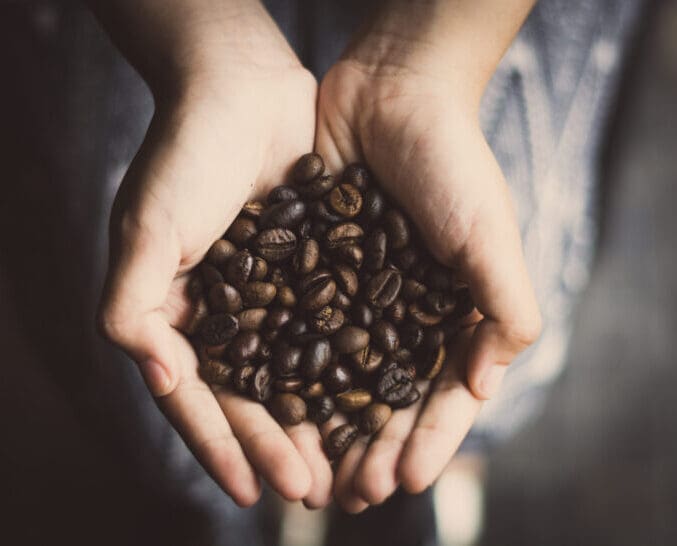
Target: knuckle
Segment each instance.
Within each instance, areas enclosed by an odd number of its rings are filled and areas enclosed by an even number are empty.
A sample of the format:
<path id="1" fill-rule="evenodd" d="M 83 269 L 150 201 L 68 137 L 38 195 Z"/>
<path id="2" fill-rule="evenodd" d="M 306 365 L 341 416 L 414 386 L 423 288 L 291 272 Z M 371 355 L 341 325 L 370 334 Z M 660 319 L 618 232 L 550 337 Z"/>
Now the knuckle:
<path id="1" fill-rule="evenodd" d="M 511 325 L 508 329 L 506 337 L 518 348 L 523 349 L 531 345 L 540 337 L 543 326 L 541 313 L 537 310 L 524 317 L 518 322 Z"/>
<path id="2" fill-rule="evenodd" d="M 97 316 L 97 328 L 101 336 L 113 343 L 120 345 L 124 345 L 130 339 L 131 333 L 131 323 L 127 313 L 120 308 L 110 304 L 103 304 L 100 309 Z"/>

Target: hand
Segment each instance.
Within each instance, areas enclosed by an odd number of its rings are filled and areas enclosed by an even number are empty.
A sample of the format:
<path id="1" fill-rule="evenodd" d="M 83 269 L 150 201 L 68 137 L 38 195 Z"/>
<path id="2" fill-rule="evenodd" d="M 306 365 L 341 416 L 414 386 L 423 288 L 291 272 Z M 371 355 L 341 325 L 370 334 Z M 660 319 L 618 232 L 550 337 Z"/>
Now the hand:
<path id="1" fill-rule="evenodd" d="M 143 144 L 126 175 L 115 200 L 110 223 L 111 250 L 109 270 L 98 319 L 103 333 L 127 352 L 138 364 L 152 394 L 191 450 L 219 485 L 241 506 L 252 505 L 260 496 L 259 474 L 284 497 L 292 500 L 303 499 L 309 507 L 327 504 L 331 491 L 332 476 L 316 427 L 306 423 L 284 432 L 262 405 L 227 392 L 213 391 L 197 376 L 198 361 L 192 347 L 179 331 L 191 311 L 185 291 L 188 272 L 199 262 L 213 241 L 221 236 L 246 200 L 281 182 L 297 158 L 312 147 L 315 124 L 316 83 L 312 76 L 302 68 L 274 24 L 257 3 L 247 2 L 248 8 L 223 17 L 217 33 L 210 27 L 216 16 L 210 3 L 206 18 L 189 10 L 201 2 L 146 2 L 147 29 L 136 17 L 134 2 L 121 1 L 113 19 L 107 18 L 108 3 L 99 13 L 113 35 L 150 84 L 156 99 L 156 112 Z M 135 18 L 129 22 L 148 43 L 126 42 L 125 32 L 116 33 L 118 22 L 123 28 L 128 7 Z M 183 29 L 184 24 L 199 38 L 192 40 Z M 163 57 L 170 46 L 176 49 L 167 59 Z M 156 61 L 152 51 L 161 48 Z M 204 20 L 210 28 L 199 28 Z"/>
<path id="2" fill-rule="evenodd" d="M 320 88 L 316 148 L 333 172 L 355 159 L 366 162 L 385 189 L 414 219 L 435 258 L 457 270 L 462 279 L 468 282 L 478 311 L 472 324 L 464 329 L 449 349 L 449 360 L 441 375 L 430 385 L 430 393 L 414 406 L 396 412 L 371 443 L 360 437 L 342 458 L 335 476 L 334 496 L 346 511 L 355 512 L 384 501 L 400 484 L 411 493 L 421 492 L 439 476 L 467 433 L 484 400 L 496 394 L 509 361 L 536 339 L 541 328 L 539 311 L 523 259 L 519 233 L 507 185 L 478 125 L 477 116 L 481 85 L 460 85 L 463 80 L 438 70 L 439 64 L 429 62 L 424 42 L 410 43 L 399 34 L 384 33 L 374 37 L 373 33 L 352 46 L 346 55 L 328 72 Z M 336 421 L 325 428 L 324 433 L 336 426 Z M 386 52 L 376 60 L 374 52 Z"/>

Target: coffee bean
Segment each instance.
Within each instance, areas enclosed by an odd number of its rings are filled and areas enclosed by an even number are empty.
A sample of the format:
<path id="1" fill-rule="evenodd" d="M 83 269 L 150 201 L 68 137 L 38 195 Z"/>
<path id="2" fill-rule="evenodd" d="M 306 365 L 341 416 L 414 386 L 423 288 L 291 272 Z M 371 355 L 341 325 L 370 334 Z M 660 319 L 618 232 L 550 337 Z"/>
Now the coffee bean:
<path id="1" fill-rule="evenodd" d="M 248 392 L 250 390 L 250 386 L 253 380 L 253 377 L 256 371 L 256 367 L 252 365 L 245 365 L 234 370 L 231 379 L 234 389 L 238 392 L 243 394 Z"/>
<path id="2" fill-rule="evenodd" d="M 297 244 L 297 240 L 295 234 L 287 228 L 273 228 L 262 231 L 257 237 L 255 241 L 255 248 L 257 253 L 269 262 L 277 262 L 285 259 L 294 254 Z"/>
<path id="3" fill-rule="evenodd" d="M 267 204 L 271 205 L 285 201 L 297 200 L 299 196 L 298 192 L 290 186 L 286 185 L 280 185 L 272 189 L 268 194 L 266 200 Z"/>
<path id="4" fill-rule="evenodd" d="M 274 381 L 274 388 L 276 392 L 281 392 L 298 393 L 302 388 L 304 383 L 302 379 L 296 376 L 291 376 L 289 377 L 280 377 Z"/>
<path id="5" fill-rule="evenodd" d="M 343 221 L 343 217 L 333 211 L 326 205 L 324 201 L 313 201 L 308 207 L 308 213 L 315 221 L 315 226 L 324 224 L 334 224 Z M 328 226 L 326 225 L 323 227 L 325 232 Z"/>
<path id="6" fill-rule="evenodd" d="M 392 322 L 398 325 L 403 322 L 406 315 L 407 307 L 405 301 L 401 298 L 397 297 L 393 303 L 384 310 L 384 316 Z"/>
<path id="7" fill-rule="evenodd" d="M 311 317 L 310 322 L 310 326 L 312 330 L 320 334 L 328 336 L 335 333 L 343 326 L 345 319 L 344 313 L 340 309 L 329 306 L 325 306 Z"/>
<path id="8" fill-rule="evenodd" d="M 299 190 L 300 194 L 305 198 L 310 200 L 314 199 L 318 199 L 330 192 L 336 186 L 336 179 L 331 175 L 325 175 L 317 178 L 305 185 L 300 187 Z"/>
<path id="9" fill-rule="evenodd" d="M 364 231 L 358 224 L 351 222 L 345 222 L 330 227 L 327 231 L 325 240 L 326 244 L 329 249 L 336 249 L 342 246 L 359 243 L 364 235 Z"/>
<path id="10" fill-rule="evenodd" d="M 303 294 L 299 303 L 302 309 L 310 311 L 315 311 L 319 310 L 330 303 L 334 296 L 336 291 L 336 284 L 332 278 L 323 278 L 312 284 Z"/>
<path id="11" fill-rule="evenodd" d="M 199 361 L 202 363 L 208 360 L 213 359 L 221 360 L 225 357 L 225 353 L 228 343 L 224 343 L 219 345 L 206 345 L 202 343 L 198 343 L 197 349 Z"/>
<path id="12" fill-rule="evenodd" d="M 325 371 L 323 375 L 323 382 L 326 389 L 332 393 L 339 393 L 348 390 L 352 384 L 352 376 L 349 370 L 344 366 L 337 364 L 330 364 Z"/>
<path id="13" fill-rule="evenodd" d="M 428 380 L 432 380 L 439 374 L 446 359 L 446 351 L 444 345 L 442 344 L 435 349 L 424 351 L 417 360 L 417 373 L 419 377 Z"/>
<path id="14" fill-rule="evenodd" d="M 292 175 L 295 181 L 300 184 L 306 184 L 315 178 L 321 175 L 324 171 L 324 162 L 321 156 L 315 153 L 309 153 L 302 156 L 297 162 L 294 167 Z"/>
<path id="15" fill-rule="evenodd" d="M 195 334 L 200 328 L 203 321 L 209 314 L 209 309 L 205 299 L 201 296 L 197 301 L 193 302 L 189 319 L 187 321 L 183 330 L 186 334 L 191 335 Z"/>
<path id="16" fill-rule="evenodd" d="M 219 313 L 224 313 L 235 314 L 242 309 L 242 299 L 236 288 L 229 284 L 220 282 L 213 285 L 209 291 L 208 301 L 212 312 Z"/>
<path id="17" fill-rule="evenodd" d="M 258 349 L 256 356 L 257 361 L 265 363 L 269 362 L 272 358 L 272 349 L 268 342 L 263 339 L 263 336 Z"/>
<path id="18" fill-rule="evenodd" d="M 356 244 L 349 244 L 338 247 L 335 251 L 337 258 L 343 261 L 355 269 L 360 269 L 363 263 L 364 255 L 362 248 Z"/>
<path id="19" fill-rule="evenodd" d="M 315 332 L 311 331 L 307 323 L 303 319 L 297 318 L 290 321 L 285 329 L 287 337 L 292 344 L 303 345 L 315 339 L 319 339 L 322 335 Z"/>
<path id="20" fill-rule="evenodd" d="M 403 367 L 412 363 L 413 355 L 411 350 L 404 347 L 401 347 L 392 353 L 392 357 L 399 365 Z"/>
<path id="21" fill-rule="evenodd" d="M 358 429 L 355 425 L 346 423 L 335 428 L 328 436 L 325 442 L 325 452 L 330 460 L 336 459 L 340 457 L 345 453 L 356 438 L 358 434 Z"/>
<path id="22" fill-rule="evenodd" d="M 288 284 L 289 280 L 289 275 L 278 266 L 269 269 L 268 278 L 267 280 L 276 286 L 278 289 L 283 286 Z"/>
<path id="23" fill-rule="evenodd" d="M 280 333 L 280 329 L 272 329 L 266 328 L 261 332 L 261 336 L 263 340 L 267 343 L 272 343 L 278 339 Z"/>
<path id="24" fill-rule="evenodd" d="M 426 274 L 431 265 L 429 261 L 430 260 L 422 259 L 415 264 L 411 268 L 409 273 L 412 278 L 420 282 L 424 282 Z"/>
<path id="25" fill-rule="evenodd" d="M 427 293 L 427 288 L 424 284 L 412 278 L 408 278 L 403 281 L 401 292 L 402 297 L 405 301 L 409 303 L 413 302 L 422 297 Z"/>
<path id="26" fill-rule="evenodd" d="M 396 403 L 406 397 L 413 386 L 413 380 L 407 375 L 405 371 L 398 367 L 390 370 L 381 376 L 377 384 L 376 389 L 379 397 L 385 402 L 391 404 Z"/>
<path id="27" fill-rule="evenodd" d="M 313 271 L 317 267 L 320 251 L 318 242 L 315 239 L 309 238 L 302 241 L 299 245 L 293 258 L 292 263 L 295 272 L 301 275 L 305 275 Z"/>
<path id="28" fill-rule="evenodd" d="M 358 290 L 358 280 L 356 272 L 350 267 L 344 264 L 336 264 L 333 269 L 334 277 L 338 286 L 347 296 L 351 297 L 355 296 Z"/>
<path id="29" fill-rule="evenodd" d="M 222 282 L 224 279 L 222 274 L 217 268 L 206 262 L 202 262 L 200 266 L 200 272 L 202 281 L 204 286 L 208 290 L 215 284 Z"/>
<path id="30" fill-rule="evenodd" d="M 265 279 L 268 273 L 268 266 L 267 262 L 263 259 L 259 257 L 255 257 L 250 278 L 250 280 L 255 281 L 261 281 Z"/>
<path id="31" fill-rule="evenodd" d="M 332 336 L 331 341 L 333 349 L 339 354 L 354 353 L 364 349 L 369 343 L 370 339 L 370 335 L 368 331 L 355 326 L 344 326 Z"/>
<path id="32" fill-rule="evenodd" d="M 300 347 L 290 345 L 284 342 L 276 344 L 274 349 L 273 364 L 276 373 L 281 376 L 288 376 L 296 373 L 299 368 L 303 351 Z"/>
<path id="33" fill-rule="evenodd" d="M 259 331 L 268 313 L 267 309 L 263 308 L 250 308 L 242 311 L 236 315 L 239 325 L 240 331 Z"/>
<path id="34" fill-rule="evenodd" d="M 293 308 L 296 304 L 296 297 L 293 290 L 290 286 L 283 286 L 278 289 L 277 294 L 277 299 L 280 304 L 281 305 L 288 308 Z"/>
<path id="35" fill-rule="evenodd" d="M 331 358 L 331 349 L 329 341 L 325 338 L 310 341 L 306 346 L 303 352 L 301 367 L 303 375 L 309 380 L 314 381 L 320 378 L 320 377 L 330 362 Z"/>
<path id="36" fill-rule="evenodd" d="M 277 290 L 274 284 L 261 281 L 253 281 L 245 284 L 241 290 L 241 294 L 243 302 L 246 307 L 264 307 L 270 304 L 276 296 Z"/>
<path id="37" fill-rule="evenodd" d="M 363 200 L 362 196 L 356 187 L 346 182 L 335 187 L 329 194 L 328 198 L 330 206 L 340 215 L 347 218 L 352 218 L 358 215 L 362 208 Z"/>
<path id="38" fill-rule="evenodd" d="M 289 200 L 280 202 L 270 206 L 263 212 L 259 220 L 259 224 L 262 229 L 271 228 L 292 228 L 300 224 L 306 216 L 306 206 L 304 202 L 299 200 Z"/>
<path id="39" fill-rule="evenodd" d="M 230 361 L 236 365 L 241 365 L 254 358 L 257 354 L 261 339 L 258 333 L 249 331 L 245 331 L 237 334 L 230 343 L 227 349 L 227 353 Z"/>
<path id="40" fill-rule="evenodd" d="M 186 285 L 186 294 L 189 300 L 193 303 L 204 297 L 205 293 L 205 288 L 201 278 L 198 276 L 192 276 Z"/>
<path id="41" fill-rule="evenodd" d="M 348 310 L 351 305 L 351 299 L 347 295 L 337 288 L 336 292 L 333 299 L 330 303 L 332 307 L 336 308 L 338 310 Z"/>
<path id="42" fill-rule="evenodd" d="M 364 303 L 360 302 L 353 306 L 351 315 L 355 325 L 364 328 L 369 329 L 373 322 L 373 313 L 370 307 Z"/>
<path id="43" fill-rule="evenodd" d="M 365 255 L 364 268 L 368 271 L 374 272 L 383 269 L 385 261 L 387 242 L 387 237 L 385 231 L 377 227 L 366 239 L 364 245 Z"/>
<path id="44" fill-rule="evenodd" d="M 333 400 L 330 396 L 320 396 L 307 400 L 307 413 L 309 419 L 319 425 L 320 425 L 326 422 L 333 416 L 335 409 L 335 404 Z"/>
<path id="45" fill-rule="evenodd" d="M 419 257 L 418 253 L 413 246 L 407 246 L 395 255 L 394 263 L 397 267 L 406 272 L 408 270 L 416 263 Z"/>
<path id="46" fill-rule="evenodd" d="M 374 372 L 381 366 L 383 359 L 383 354 L 369 345 L 361 350 L 350 355 L 354 365 L 355 369 L 365 374 L 369 374 Z"/>
<path id="47" fill-rule="evenodd" d="M 365 289 L 365 297 L 369 304 L 375 307 L 383 309 L 392 304 L 399 294 L 402 284 L 402 278 L 400 273 L 396 269 L 386 268 L 375 274 L 369 281 Z"/>
<path id="48" fill-rule="evenodd" d="M 281 393 L 273 395 L 270 405 L 270 410 L 275 419 L 281 424 L 285 426 L 292 426 L 301 423 L 306 417 L 307 408 L 304 400 L 295 394 L 289 393 Z"/>
<path id="49" fill-rule="evenodd" d="M 256 222 L 252 219 L 244 216 L 240 216 L 234 220 L 226 232 L 226 237 L 236 245 L 240 247 L 246 246 L 251 239 L 258 233 Z"/>
<path id="50" fill-rule="evenodd" d="M 299 395 L 306 400 L 318 398 L 323 396 L 325 392 L 324 386 L 321 381 L 317 381 L 305 386 L 299 391 Z"/>
<path id="51" fill-rule="evenodd" d="M 239 327 L 237 319 L 233 315 L 224 313 L 206 317 L 201 324 L 199 333 L 201 341 L 207 345 L 218 345 L 226 343 L 234 337 L 238 332 Z"/>
<path id="52" fill-rule="evenodd" d="M 259 201 L 247 201 L 244 205 L 241 212 L 245 215 L 255 219 L 259 218 L 265 207 L 263 203 Z"/>
<path id="53" fill-rule="evenodd" d="M 230 365 L 218 359 L 210 359 L 201 363 L 198 369 L 200 377 L 207 383 L 223 386 L 229 385 L 234 368 Z"/>
<path id="54" fill-rule="evenodd" d="M 420 325 L 413 322 L 407 322 L 400 327 L 400 342 L 403 347 L 413 350 L 417 348 L 422 343 L 424 335 L 423 329 Z"/>
<path id="55" fill-rule="evenodd" d="M 372 403 L 364 409 L 360 416 L 359 426 L 361 433 L 368 435 L 374 434 L 381 430 L 391 417 L 392 413 L 392 409 L 387 404 L 379 403 Z"/>
<path id="56" fill-rule="evenodd" d="M 408 314 L 415 322 L 424 327 L 438 325 L 444 316 L 441 315 L 430 313 L 421 308 L 422 307 L 416 302 L 409 305 L 408 310 Z"/>
<path id="57" fill-rule="evenodd" d="M 371 339 L 376 346 L 386 353 L 392 353 L 398 349 L 400 340 L 396 327 L 390 322 L 384 320 L 380 320 L 375 322 L 371 329 L 370 328 Z"/>
<path id="58" fill-rule="evenodd" d="M 370 183 L 371 177 L 368 170 L 364 165 L 358 163 L 354 163 L 347 166 L 343 172 L 342 181 L 346 183 L 351 184 L 361 191 L 366 190 Z"/>
<path id="59" fill-rule="evenodd" d="M 224 271 L 225 280 L 232 285 L 239 289 L 247 283 L 250 277 L 253 268 L 254 258 L 248 250 L 243 250 L 236 253 L 228 262 Z"/>
<path id="60" fill-rule="evenodd" d="M 305 239 L 310 238 L 312 233 L 313 223 L 311 219 L 306 217 L 299 225 L 297 228 L 297 232 L 298 238 L 302 240 Z"/>
<path id="61" fill-rule="evenodd" d="M 360 216 L 361 223 L 368 225 L 373 224 L 379 220 L 383 214 L 386 206 L 385 199 L 382 193 L 374 188 L 369 188 L 365 193 L 363 203 L 362 213 Z"/>
<path id="62" fill-rule="evenodd" d="M 237 249 L 233 243 L 227 240 L 220 239 L 214 242 L 208 251 L 205 258 L 208 263 L 220 270 L 223 270 L 227 262 L 235 253 Z"/>
<path id="63" fill-rule="evenodd" d="M 445 335 L 443 329 L 439 327 L 430 327 L 426 328 L 421 345 L 421 350 L 428 351 L 432 351 L 437 349 L 440 345 L 444 344 L 445 340 Z"/>
<path id="64" fill-rule="evenodd" d="M 390 209 L 384 213 L 382 220 L 384 229 L 386 233 L 389 247 L 395 250 L 400 250 L 406 247 L 410 240 L 410 236 L 409 223 L 401 212 L 395 209 Z"/>
<path id="65" fill-rule="evenodd" d="M 469 289 L 467 287 L 457 290 L 454 295 L 456 302 L 456 308 L 454 314 L 456 316 L 461 317 L 465 316 L 469 314 L 476 308 L 474 303 Z"/>
<path id="66" fill-rule="evenodd" d="M 277 330 L 283 327 L 292 319 L 293 315 L 291 311 L 287 308 L 281 307 L 274 307 L 268 311 L 266 319 L 266 326 L 271 329 Z"/>
<path id="67" fill-rule="evenodd" d="M 252 381 L 251 379 L 250 393 L 251 397 L 255 400 L 262 403 L 270 399 L 273 392 L 273 379 L 269 364 L 265 364 L 258 368 L 254 374 Z"/>
<path id="68" fill-rule="evenodd" d="M 403 397 L 390 403 L 390 406 L 394 409 L 401 409 L 409 406 L 413 404 L 419 400 L 421 396 L 420 391 L 416 387 L 412 387 L 412 389 Z"/>
<path id="69" fill-rule="evenodd" d="M 336 404 L 340 411 L 349 413 L 361 410 L 370 404 L 372 400 L 371 393 L 365 389 L 355 389 L 339 393 L 335 398 Z"/>

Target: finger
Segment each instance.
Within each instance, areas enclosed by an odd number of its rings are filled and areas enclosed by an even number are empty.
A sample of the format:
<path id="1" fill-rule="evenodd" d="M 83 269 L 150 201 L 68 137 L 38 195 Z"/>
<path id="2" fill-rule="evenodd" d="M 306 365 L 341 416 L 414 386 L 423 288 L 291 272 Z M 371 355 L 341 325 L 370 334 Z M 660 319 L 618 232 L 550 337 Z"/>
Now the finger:
<path id="1" fill-rule="evenodd" d="M 420 493 L 432 484 L 441 473 L 467 434 L 481 407 L 482 403 L 469 392 L 459 371 L 462 367 L 473 337 L 472 328 L 460 332 L 449 352 L 451 356 L 442 372 L 431 387 L 431 392 L 405 445 L 398 466 L 397 473 L 403 487 L 410 493 Z"/>
<path id="2" fill-rule="evenodd" d="M 300 500 L 307 496 L 311 487 L 311 473 L 306 463 L 290 439 L 280 426 L 260 403 L 245 398 L 234 393 L 219 389 L 215 391 L 216 398 L 250 462 L 267 482 L 284 498 L 291 501 Z"/>
<path id="3" fill-rule="evenodd" d="M 354 514 L 364 511 L 369 505 L 353 490 L 353 480 L 357 469 L 368 447 L 369 437 L 364 435 L 359 435 L 343 455 L 338 463 L 335 475 L 334 490 L 334 497 L 343 510 L 350 514 Z"/>
<path id="4" fill-rule="evenodd" d="M 197 361 L 193 350 L 183 336 L 175 332 L 167 337 L 170 341 L 169 349 L 173 351 L 180 365 L 179 374 L 181 378 L 176 387 L 171 393 L 158 399 L 158 404 L 172 424 L 177 430 L 198 460 L 217 483 L 239 506 L 250 506 L 258 500 L 261 490 L 259 480 L 242 449 L 213 394 L 206 385 L 196 374 Z"/>

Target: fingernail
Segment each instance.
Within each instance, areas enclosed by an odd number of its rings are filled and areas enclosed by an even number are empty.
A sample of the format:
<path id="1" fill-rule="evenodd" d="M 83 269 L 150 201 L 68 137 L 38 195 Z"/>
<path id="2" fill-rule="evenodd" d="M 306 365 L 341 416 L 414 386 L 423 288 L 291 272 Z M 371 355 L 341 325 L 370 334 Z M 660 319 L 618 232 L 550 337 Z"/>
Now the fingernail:
<path id="1" fill-rule="evenodd" d="M 158 362 L 151 359 L 138 364 L 148 388 L 154 396 L 161 396 L 167 394 L 171 381 L 169 375 L 164 367 Z"/>
<path id="2" fill-rule="evenodd" d="M 495 396 L 499 391 L 504 376 L 507 370 L 507 366 L 503 365 L 491 365 L 480 382 L 480 389 L 483 396 L 489 399 Z"/>

